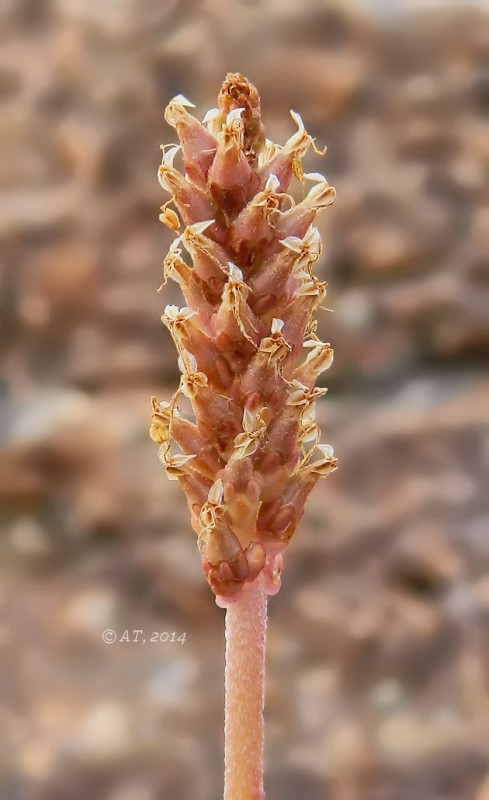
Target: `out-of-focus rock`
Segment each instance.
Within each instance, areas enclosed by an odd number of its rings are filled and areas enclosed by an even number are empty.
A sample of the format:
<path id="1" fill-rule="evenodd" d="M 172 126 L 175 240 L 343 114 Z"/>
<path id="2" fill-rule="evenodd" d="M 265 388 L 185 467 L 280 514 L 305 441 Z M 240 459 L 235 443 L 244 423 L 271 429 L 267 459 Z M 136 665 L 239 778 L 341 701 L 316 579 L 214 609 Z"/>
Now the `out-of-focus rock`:
<path id="1" fill-rule="evenodd" d="M 198 674 L 198 664 L 193 660 L 180 654 L 172 653 L 165 659 L 161 659 L 161 664 L 148 678 L 145 688 L 146 699 L 154 707 L 164 710 L 181 708 L 183 702 L 190 709 L 196 701 L 196 697 L 193 685 Z M 170 642 L 166 644 L 167 649 L 174 643 Z M 169 640 L 172 632 L 166 631 L 169 635 Z M 180 644 L 176 645 L 181 648 Z"/>
<path id="2" fill-rule="evenodd" d="M 53 555 L 53 546 L 47 537 L 46 532 L 34 517 L 21 517 L 15 521 L 7 532 L 7 536 L 11 547 L 16 555 L 27 563 L 40 563 L 48 561 L 49 557 Z"/>
<path id="3" fill-rule="evenodd" d="M 43 783 L 48 779 L 54 768 L 56 754 L 54 752 L 50 743 L 39 738 L 30 741 L 25 745 L 21 751 L 19 760 L 21 768 L 27 777 L 31 780 Z"/>
<path id="4" fill-rule="evenodd" d="M 77 385 L 99 385 L 106 380 L 108 366 L 111 362 L 115 343 L 96 325 L 82 325 L 74 328 L 70 341 L 66 361 L 65 375 L 67 380 Z"/>
<path id="5" fill-rule="evenodd" d="M 462 578 L 464 567 L 462 558 L 449 544 L 443 534 L 443 529 L 441 525 L 432 524 L 421 528 L 417 526 L 413 529 L 409 529 L 397 540 L 390 557 L 387 555 L 387 566 L 393 580 L 423 592 L 435 591 Z"/>
<path id="6" fill-rule="evenodd" d="M 70 737 L 66 743 L 66 750 L 82 760 L 92 764 L 119 761 L 129 754 L 134 741 L 131 721 L 125 708 L 117 702 L 103 700 L 89 707 Z"/>
<path id="7" fill-rule="evenodd" d="M 475 800 L 489 800 L 489 774 L 483 781 L 478 790 L 476 796 Z"/>
<path id="8" fill-rule="evenodd" d="M 17 447 L 37 445 L 47 443 L 61 431 L 78 429 L 90 422 L 94 407 L 88 397 L 79 392 L 72 390 L 57 391 L 51 391 L 39 393 L 32 398 L 30 402 L 19 403 L 17 416 L 9 434 L 8 441 Z"/>
<path id="9" fill-rule="evenodd" d="M 480 608 L 482 609 L 486 616 L 489 616 L 489 573 L 485 573 L 476 583 L 474 588 L 476 597 Z"/>
<path id="10" fill-rule="evenodd" d="M 446 740 L 450 738 L 450 729 L 448 724 L 444 732 L 409 713 L 403 713 L 384 720 L 379 726 L 378 735 L 379 746 L 387 753 L 394 763 L 401 764 L 409 763 L 412 759 L 425 758 L 440 750 L 443 746 Z"/>
<path id="11" fill-rule="evenodd" d="M 142 780 L 137 782 L 131 782 L 116 788 L 113 792 L 110 793 L 108 800 L 155 800 L 156 797 L 154 789 L 150 786 L 146 785 Z"/>
<path id="12" fill-rule="evenodd" d="M 111 590 L 94 588 L 79 593 L 67 601 L 63 608 L 59 612 L 56 625 L 57 631 L 62 637 L 79 637 L 100 643 L 102 632 L 107 629 L 113 629 L 116 623 L 117 599 Z"/>
<path id="13" fill-rule="evenodd" d="M 29 266 L 22 277 L 19 315 L 24 323 L 35 330 L 49 325 L 57 330 L 67 325 L 72 326 L 75 320 L 88 314 L 100 285 L 100 272 L 97 257 L 92 248 L 80 243 L 80 246 L 61 245 L 55 249 L 51 247 L 47 252 L 42 250 L 31 259 Z M 42 317 L 40 313 L 41 306 L 43 310 Z"/>
<path id="14" fill-rule="evenodd" d="M 375 275 L 405 270 L 422 260 L 424 255 L 420 250 L 420 242 L 415 237 L 413 232 L 402 228 L 397 224 L 390 224 L 386 221 L 370 225 L 359 225 L 351 234 L 350 242 L 351 252 L 351 257 L 360 268 Z"/>

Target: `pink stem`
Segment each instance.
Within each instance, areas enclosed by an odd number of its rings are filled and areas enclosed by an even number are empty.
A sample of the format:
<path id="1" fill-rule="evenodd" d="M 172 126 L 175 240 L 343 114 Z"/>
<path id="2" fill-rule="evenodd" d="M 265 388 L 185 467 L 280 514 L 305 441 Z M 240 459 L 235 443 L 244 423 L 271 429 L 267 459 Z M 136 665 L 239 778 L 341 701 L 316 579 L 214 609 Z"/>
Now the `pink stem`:
<path id="1" fill-rule="evenodd" d="M 267 615 L 267 598 L 262 573 L 255 581 L 244 586 L 242 597 L 227 607 L 226 614 L 225 714 L 225 767 L 224 800 L 264 800 L 263 777 L 264 723 L 263 717 L 265 665 L 265 650 Z"/>

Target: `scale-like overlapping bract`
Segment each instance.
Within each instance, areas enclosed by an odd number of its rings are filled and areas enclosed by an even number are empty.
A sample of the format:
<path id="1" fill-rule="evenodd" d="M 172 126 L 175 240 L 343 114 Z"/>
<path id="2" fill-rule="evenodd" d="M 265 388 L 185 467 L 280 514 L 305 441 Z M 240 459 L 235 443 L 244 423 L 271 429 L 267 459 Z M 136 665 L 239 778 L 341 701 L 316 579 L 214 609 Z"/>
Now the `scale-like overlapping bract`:
<path id="1" fill-rule="evenodd" d="M 264 137 L 258 92 L 242 75 L 229 73 L 219 95 L 218 108 L 209 110 L 201 123 L 186 110 L 193 105 L 181 95 L 170 101 L 165 113 L 166 121 L 175 128 L 181 144 L 164 146 L 157 179 L 172 198 L 162 207 L 160 219 L 177 234 L 164 263 L 164 282 L 170 277 L 179 283 L 186 303 L 181 308 L 168 304 L 162 318 L 176 344 L 182 376 L 180 386 L 170 402 L 153 402 L 151 437 L 160 444 L 160 456 L 169 478 L 178 480 L 186 493 L 208 583 L 222 603 L 237 598 L 244 583 L 264 573 L 269 593 L 278 591 L 283 551 L 296 530 L 308 495 L 319 477 L 337 468 L 332 447 L 320 444 L 313 404 L 327 390 L 314 388 L 317 376 L 331 365 L 334 350 L 317 338 L 315 315 L 326 294 L 326 285 L 315 277 L 313 268 L 321 253 L 321 240 L 314 223 L 318 211 L 334 202 L 336 192 L 319 173 L 304 174 L 301 160 L 313 142 L 298 114 L 290 112 L 299 130 L 281 148 Z M 294 177 L 310 188 L 298 204 L 287 192 Z M 185 396 L 190 399 L 193 414 L 181 410 Z M 175 158 L 183 159 L 183 173 L 174 166 Z"/>

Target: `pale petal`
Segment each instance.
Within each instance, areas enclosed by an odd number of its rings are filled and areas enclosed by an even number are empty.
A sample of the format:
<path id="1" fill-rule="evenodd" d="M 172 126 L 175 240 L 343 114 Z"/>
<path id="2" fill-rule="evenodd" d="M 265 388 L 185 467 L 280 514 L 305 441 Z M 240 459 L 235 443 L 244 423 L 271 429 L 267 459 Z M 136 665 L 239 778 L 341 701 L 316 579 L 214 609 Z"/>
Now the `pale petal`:
<path id="1" fill-rule="evenodd" d="M 222 503 L 224 491 L 224 485 L 222 480 L 218 478 L 214 483 L 209 490 L 208 497 L 208 501 L 213 504 L 218 505 Z"/>
<path id="2" fill-rule="evenodd" d="M 195 104 L 190 101 L 182 94 L 178 94 L 173 98 L 171 99 L 169 104 L 173 104 L 178 105 L 185 107 L 191 108 L 195 108 Z"/>
<path id="3" fill-rule="evenodd" d="M 183 236 L 187 236 L 189 234 L 200 234 L 204 232 L 209 226 L 215 223 L 214 219 L 204 221 L 195 223 L 187 227 L 184 232 Z"/>
<path id="4" fill-rule="evenodd" d="M 178 360 L 179 367 L 181 372 L 186 372 L 192 374 L 197 372 L 197 362 L 194 356 L 188 350 L 184 349 L 181 356 Z"/>
<path id="5" fill-rule="evenodd" d="M 312 403 L 304 412 L 302 418 L 303 425 L 307 425 L 314 422 L 316 417 L 316 412 L 314 403 Z"/>
<path id="6" fill-rule="evenodd" d="M 196 457 L 196 454 L 176 454 L 171 456 L 169 460 L 169 465 L 173 467 L 180 468 L 187 464 L 190 461 Z"/>
<path id="7" fill-rule="evenodd" d="M 243 274 L 241 270 L 232 262 L 228 262 L 228 271 L 229 279 L 233 281 L 242 282 L 243 280 Z"/>
<path id="8" fill-rule="evenodd" d="M 180 309 L 179 317 L 183 320 L 187 320 L 196 315 L 196 313 L 192 308 L 185 306 Z"/>
<path id="9" fill-rule="evenodd" d="M 332 204 L 334 202 L 336 195 L 335 189 L 325 180 L 324 180 L 312 188 L 309 192 L 306 199 L 308 203 L 312 203 L 316 208 L 322 208 Z"/>
<path id="10" fill-rule="evenodd" d="M 162 164 L 165 167 L 171 169 L 173 168 L 173 164 L 176 154 L 180 151 L 181 147 L 180 145 L 175 145 L 167 150 L 163 155 Z"/>
<path id="11" fill-rule="evenodd" d="M 210 108 L 205 114 L 202 120 L 204 124 L 206 123 L 214 120 L 221 115 L 221 112 L 219 108 Z"/>
<path id="12" fill-rule="evenodd" d="M 236 436 L 236 437 L 234 441 L 234 444 L 236 448 L 240 448 L 244 446 L 250 441 L 248 433 L 241 433 Z"/>
<path id="13" fill-rule="evenodd" d="M 166 464 L 166 455 L 168 451 L 168 445 L 166 442 L 165 444 L 161 444 L 161 445 L 158 449 L 158 457 L 160 461 L 164 464 Z"/>
<path id="14" fill-rule="evenodd" d="M 245 432 L 251 433 L 255 431 L 257 421 L 255 416 L 249 409 L 245 408 L 243 415 L 243 428 Z"/>
<path id="15" fill-rule="evenodd" d="M 298 131 L 291 137 L 287 141 L 285 147 L 293 150 L 296 145 L 301 143 L 302 140 L 305 133 L 305 129 L 303 121 L 301 117 L 296 111 L 290 110 L 290 115 L 298 127 Z"/>
<path id="16" fill-rule="evenodd" d="M 327 444 L 320 444 L 316 446 L 316 451 L 318 451 L 324 459 L 329 460 L 334 459 L 334 449 L 331 445 Z"/>
<path id="17" fill-rule="evenodd" d="M 271 173 L 267 179 L 265 187 L 265 191 L 272 191 L 276 192 L 280 185 L 280 181 L 277 176 Z"/>
<path id="18" fill-rule="evenodd" d="M 304 426 L 304 432 L 301 438 L 302 442 L 307 443 L 315 440 L 319 437 L 320 433 L 319 428 L 316 423 L 312 423 L 308 426 Z"/>
<path id="19" fill-rule="evenodd" d="M 226 119 L 226 124 L 232 126 L 235 121 L 238 120 L 241 122 L 241 116 L 245 109 L 243 108 L 237 108 L 228 113 Z"/>
<path id="20" fill-rule="evenodd" d="M 168 319 L 172 321 L 176 319 L 178 315 L 179 311 L 179 308 L 175 305 L 167 305 L 164 310 L 164 316 L 168 318 Z"/>
<path id="21" fill-rule="evenodd" d="M 305 393 L 299 390 L 290 394 L 287 401 L 287 405 L 300 405 L 304 403 L 305 397 Z"/>
<path id="22" fill-rule="evenodd" d="M 284 326 L 284 321 L 281 319 L 277 318 L 273 318 L 271 328 L 271 333 L 274 334 L 280 334 Z"/>
<path id="23" fill-rule="evenodd" d="M 312 172 L 310 173 L 304 173 L 304 177 L 309 180 L 315 182 L 325 182 L 325 177 L 321 174 L 316 172 Z"/>
<path id="24" fill-rule="evenodd" d="M 298 254 L 301 254 L 303 249 L 303 240 L 295 236 L 290 236 L 283 239 L 279 240 L 282 245 L 288 249 Z"/>

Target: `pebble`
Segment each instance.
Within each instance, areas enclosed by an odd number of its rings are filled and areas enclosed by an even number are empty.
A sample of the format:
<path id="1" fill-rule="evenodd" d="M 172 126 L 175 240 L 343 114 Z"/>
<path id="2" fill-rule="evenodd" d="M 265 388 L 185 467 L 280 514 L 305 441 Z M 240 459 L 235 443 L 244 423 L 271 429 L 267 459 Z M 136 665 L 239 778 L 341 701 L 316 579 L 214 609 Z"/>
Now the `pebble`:
<path id="1" fill-rule="evenodd" d="M 378 683 L 372 688 L 368 694 L 368 700 L 375 708 L 383 714 L 389 714 L 394 713 L 407 703 L 408 699 L 405 688 L 398 680 L 391 678 Z"/>
<path id="2" fill-rule="evenodd" d="M 75 635 L 89 638 L 99 643 L 102 632 L 107 629 L 113 629 L 116 624 L 116 615 L 118 604 L 116 596 L 110 589 L 99 588 L 79 592 L 71 598 L 68 598 L 59 613 L 57 624 L 58 629 L 61 634 L 67 636 Z"/>
<path id="3" fill-rule="evenodd" d="M 338 690 L 339 676 L 333 668 L 319 668 L 314 670 L 310 670 L 301 674 L 296 684 L 294 698 L 297 709 L 297 714 L 304 736 L 319 735 L 333 713 L 334 698 Z"/>
<path id="4" fill-rule="evenodd" d="M 419 719 L 413 714 L 407 712 L 388 717 L 380 723 L 377 734 L 378 744 L 385 756 L 394 764 L 405 765 L 414 759 L 425 758 L 440 750 L 443 745 L 443 737 L 426 722 Z"/>
<path id="5" fill-rule="evenodd" d="M 358 289 L 353 289 L 347 292 L 343 292 L 335 306 L 335 318 L 339 320 L 344 328 L 362 332 L 368 330 L 373 320 L 373 311 L 372 302 L 369 296 L 368 292 Z"/>
<path id="6" fill-rule="evenodd" d="M 131 781 L 117 788 L 108 795 L 108 800 L 156 800 L 155 790 L 151 787 L 142 782 Z"/>
<path id="7" fill-rule="evenodd" d="M 406 530 L 394 545 L 392 554 L 388 561 L 393 574 L 401 580 L 416 582 L 417 581 L 428 589 L 432 588 L 436 589 L 461 579 L 464 572 L 464 563 L 462 558 L 449 543 L 443 531 L 443 526 L 435 523 L 428 523 L 423 526 L 417 524 Z"/>
<path id="8" fill-rule="evenodd" d="M 10 527 L 7 534 L 11 546 L 16 555 L 26 562 L 33 562 L 46 561 L 54 554 L 54 548 L 48 537 L 46 532 L 41 524 L 34 517 L 21 517 L 14 522 Z"/>
<path id="9" fill-rule="evenodd" d="M 475 800 L 489 800 L 489 773 L 484 779 L 478 789 L 476 795 Z"/>
<path id="10" fill-rule="evenodd" d="M 145 694 L 151 703 L 162 709 L 179 709 L 192 707 L 193 688 L 199 673 L 198 664 L 192 659 L 188 657 L 178 657 L 173 653 L 152 672 L 145 685 Z"/>
<path id="11" fill-rule="evenodd" d="M 134 743 L 132 727 L 128 713 L 124 707 L 114 701 L 104 700 L 95 703 L 90 707 L 68 739 L 66 745 L 66 750 L 84 761 L 94 764 L 119 760 L 130 753 Z"/>
<path id="12" fill-rule="evenodd" d="M 48 441 L 62 430 L 78 427 L 91 421 L 93 405 L 90 399 L 83 393 L 71 390 L 46 390 L 34 393 L 31 400 L 20 405 L 10 431 L 9 442 L 18 446 L 38 444 Z"/>

